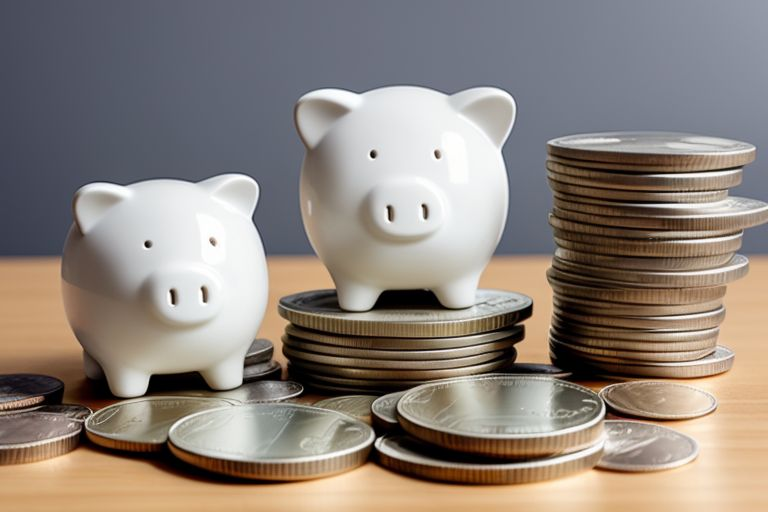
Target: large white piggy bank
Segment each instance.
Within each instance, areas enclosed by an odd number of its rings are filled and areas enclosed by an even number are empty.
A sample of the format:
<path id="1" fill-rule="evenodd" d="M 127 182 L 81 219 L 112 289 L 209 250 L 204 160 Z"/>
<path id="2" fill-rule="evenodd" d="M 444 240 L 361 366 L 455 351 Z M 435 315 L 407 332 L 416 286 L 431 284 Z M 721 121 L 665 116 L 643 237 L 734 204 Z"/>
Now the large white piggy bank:
<path id="1" fill-rule="evenodd" d="M 470 89 L 451 95 L 420 87 L 401 86 L 380 88 L 361 94 L 335 89 L 316 90 L 299 98 L 294 114 L 297 129 L 306 149 L 300 180 L 301 213 L 309 241 L 335 281 L 340 308 L 356 312 L 371 309 L 384 289 L 431 289 L 442 305 L 451 309 L 473 306 L 479 277 L 493 254 L 503 230 L 508 212 L 508 182 L 501 149 L 514 123 L 516 108 L 513 98 L 502 90 L 486 87 Z"/>
<path id="2" fill-rule="evenodd" d="M 67 318 L 83 350 L 85 373 L 91 379 L 106 377 L 111 393 L 124 398 L 145 394 L 151 375 L 199 371 L 212 389 L 230 389 L 242 384 L 244 357 L 261 324 L 267 301 L 267 269 L 261 240 L 251 218 L 260 193 L 257 183 L 246 175 L 228 174 L 193 183 L 177 180 L 151 180 L 124 186 L 107 183 L 91 183 L 78 190 L 73 200 L 74 222 L 66 240 L 62 264 L 62 292 Z"/>

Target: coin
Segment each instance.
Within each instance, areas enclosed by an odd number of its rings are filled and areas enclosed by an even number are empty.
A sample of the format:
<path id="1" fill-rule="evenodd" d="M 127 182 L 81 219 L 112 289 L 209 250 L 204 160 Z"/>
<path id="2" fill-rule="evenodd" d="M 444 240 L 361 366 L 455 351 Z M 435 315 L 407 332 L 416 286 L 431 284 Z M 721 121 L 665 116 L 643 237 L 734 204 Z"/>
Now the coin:
<path id="1" fill-rule="evenodd" d="M 742 234 L 720 237 L 697 239 L 665 240 L 638 240 L 595 236 L 579 237 L 578 234 L 561 232 L 556 230 L 554 239 L 558 246 L 569 250 L 613 256 L 652 257 L 668 257 L 672 258 L 708 256 L 722 254 L 732 254 L 741 247 L 742 239 Z M 569 240 L 569 238 L 581 238 L 582 240 Z"/>
<path id="2" fill-rule="evenodd" d="M 520 363 L 516 362 L 496 372 L 511 375 L 524 375 L 545 376 L 560 379 L 566 379 L 572 376 L 571 372 L 562 369 L 553 365 L 540 363 Z"/>
<path id="3" fill-rule="evenodd" d="M 603 339 L 610 338 L 619 340 L 649 342 L 708 342 L 713 339 L 717 339 L 719 332 L 719 327 L 706 329 L 686 331 L 666 331 L 631 329 L 622 329 L 589 325 L 565 320 L 553 316 L 552 326 L 559 331 L 568 333 L 572 335 L 581 335 Z"/>
<path id="4" fill-rule="evenodd" d="M 678 352 L 662 351 L 620 350 L 612 348 L 597 348 L 579 344 L 563 342 L 550 334 L 550 347 L 558 353 L 568 354 L 574 358 L 582 358 L 590 361 L 624 363 L 643 362 L 679 362 L 696 360 L 707 356 L 714 352 L 715 347 L 707 348 L 698 350 Z"/>
<path id="5" fill-rule="evenodd" d="M 312 405 L 325 409 L 333 410 L 350 416 L 370 425 L 372 424 L 372 404 L 378 397 L 375 395 L 344 395 L 346 396 L 334 397 L 317 401 Z"/>
<path id="6" fill-rule="evenodd" d="M 0 465 L 28 463 L 51 458 L 70 452 L 78 445 L 83 423 L 64 414 L 53 414 L 35 411 L 13 414 L 5 414 L 0 417 Z"/>
<path id="7" fill-rule="evenodd" d="M 254 364 L 266 362 L 271 360 L 273 355 L 273 346 L 272 342 L 266 339 L 259 338 L 254 340 L 250 346 L 245 356 L 244 362 L 244 366 L 248 366 Z"/>
<path id="8" fill-rule="evenodd" d="M 725 318 L 725 308 L 721 307 L 711 311 L 700 313 L 681 315 L 653 316 L 605 316 L 592 313 L 586 314 L 553 307 L 554 315 L 569 322 L 569 324 L 577 323 L 595 326 L 603 326 L 612 328 L 675 331 L 686 331 L 706 329 L 719 326 Z"/>
<path id="9" fill-rule="evenodd" d="M 64 416 L 72 420 L 82 422 L 92 414 L 92 410 L 84 405 L 76 404 L 45 404 L 22 409 L 9 410 L 5 411 L 0 411 L 0 416 L 14 414 L 24 414 L 31 412 L 50 414 L 56 414 Z"/>
<path id="10" fill-rule="evenodd" d="M 365 462 L 371 449 L 375 436 L 371 427 L 360 421 L 339 412 L 296 404 L 276 403 L 272 404 L 254 404 L 203 411 L 186 417 L 175 423 L 169 431 L 169 446 L 172 453 L 185 462 L 212 472 L 243 478 L 284 481 L 325 477 L 351 470 Z"/>
<path id="11" fill-rule="evenodd" d="M 384 394 L 411 388 L 424 383 L 424 380 L 393 380 L 348 378 L 306 372 L 289 363 L 288 368 L 290 375 L 308 387 L 321 392 L 341 393 Z"/>
<path id="12" fill-rule="evenodd" d="M 604 424 L 607 437 L 602 457 L 597 464 L 598 468 L 617 471 L 636 472 L 656 471 L 670 469 L 684 465 L 694 460 L 698 455 L 699 449 L 698 444 L 693 438 L 670 428 L 644 422 L 620 420 L 606 420 Z"/>
<path id="13" fill-rule="evenodd" d="M 623 340 L 615 337 L 603 338 L 575 333 L 565 333 L 552 326 L 550 330 L 550 335 L 560 340 L 589 347 L 617 350 L 638 351 L 673 352 L 681 352 L 706 349 L 713 349 L 717 346 L 718 329 L 713 329 L 714 333 L 709 339 L 686 341 L 668 340 L 670 341 L 646 340 L 641 337 L 652 334 L 642 331 L 633 334 L 641 338 L 640 340 Z M 671 332 L 667 333 L 653 333 L 656 337 L 660 334 L 670 336 L 678 334 L 688 334 L 684 332 Z M 627 331 L 621 331 L 622 334 Z"/>
<path id="14" fill-rule="evenodd" d="M 546 166 L 553 178 L 562 183 L 618 190 L 680 192 L 720 190 L 730 189 L 742 183 L 743 168 L 698 172 L 674 173 L 653 173 L 643 174 L 592 169 L 565 165 L 556 161 L 548 160 Z M 588 166 L 590 162 L 585 162 L 583 166 Z"/>
<path id="15" fill-rule="evenodd" d="M 403 291 L 385 292 L 373 310 L 366 312 L 345 312 L 339 308 L 335 290 L 321 290 L 305 292 L 284 297 L 279 302 L 278 311 L 282 317 L 292 323 L 309 329 L 340 334 L 401 338 L 450 337 L 474 334 L 506 328 L 528 318 L 532 312 L 532 300 L 527 296 L 514 292 L 479 289 L 477 293 L 477 301 L 475 305 L 467 309 L 453 310 L 442 308 L 431 293 L 424 291 Z"/>
<path id="16" fill-rule="evenodd" d="M 431 360 L 421 360 L 413 361 L 340 357 L 294 349 L 284 345 L 283 353 L 291 362 L 321 364 L 338 367 L 378 370 L 432 370 L 461 368 L 494 361 L 505 355 L 504 351 L 489 352 L 465 357 L 456 357 L 451 359 Z"/>
<path id="17" fill-rule="evenodd" d="M 390 393 L 379 397 L 371 404 L 371 408 L 373 425 L 377 431 L 386 432 L 391 432 L 399 429 L 396 410 L 397 403 L 405 392 L 400 390 L 399 392 Z"/>
<path id="18" fill-rule="evenodd" d="M 0 410 L 4 410 L 24 408 L 43 403 L 60 403 L 63 396 L 64 384 L 61 380 L 50 376 L 34 374 L 5 374 L 0 376 Z"/>
<path id="19" fill-rule="evenodd" d="M 709 269 L 727 264 L 736 253 L 729 253 L 718 255 L 682 258 L 613 256 L 568 250 L 558 247 L 555 252 L 555 257 L 567 261 L 595 267 L 611 269 L 666 271 L 677 271 Z"/>
<path id="20" fill-rule="evenodd" d="M 665 174 L 715 171 L 735 168 L 740 166 L 718 169 L 700 169 L 692 165 L 665 165 L 657 164 L 617 163 L 593 161 L 565 158 L 550 154 L 547 157 L 547 162 L 554 162 L 571 167 L 614 172 L 641 174 Z"/>
<path id="21" fill-rule="evenodd" d="M 640 377 L 661 378 L 678 378 L 682 379 L 706 377 L 716 375 L 730 370 L 733 364 L 734 354 L 731 350 L 724 346 L 717 346 L 715 352 L 709 356 L 694 361 L 670 363 L 650 362 L 634 362 L 612 363 L 593 361 L 587 361 L 582 358 L 576 358 L 550 350 L 550 357 L 553 363 L 568 369 L 590 373 L 627 375 Z"/>
<path id="22" fill-rule="evenodd" d="M 552 266 L 562 271 L 577 275 L 599 279 L 606 282 L 617 282 L 626 283 L 626 287 L 640 287 L 659 288 L 663 287 L 676 288 L 682 288 L 706 286 L 717 286 L 727 284 L 746 275 L 749 267 L 749 261 L 747 257 L 737 254 L 726 264 L 718 267 L 700 270 L 670 271 L 644 271 L 634 270 L 612 269 L 582 264 L 562 259 L 556 255 L 553 259 Z"/>
<path id="23" fill-rule="evenodd" d="M 425 350 L 399 350 L 391 349 L 385 350 L 349 348 L 336 345 L 328 345 L 304 340 L 288 335 L 282 337 L 284 347 L 321 354 L 350 358 L 364 358 L 372 360 L 380 360 L 393 361 L 397 360 L 410 361 L 436 361 L 473 356 L 511 349 L 522 340 L 524 332 L 521 325 L 517 335 L 490 342 L 470 345 L 465 347 Z M 422 338 L 422 344 L 433 339 L 427 338 Z M 402 338 L 394 338 L 394 340 L 402 340 Z M 439 342 L 443 339 L 435 339 Z"/>
<path id="24" fill-rule="evenodd" d="M 734 140 L 686 133 L 646 131 L 648 132 L 611 132 L 580 134 L 561 137 L 547 141 L 547 149 L 549 154 L 570 159 L 625 164 L 674 166 L 682 172 L 691 169 L 699 171 L 740 167 L 754 161 L 756 149 L 752 144 Z"/>
<path id="25" fill-rule="evenodd" d="M 619 203 L 615 206 L 596 205 L 562 200 L 557 198 L 553 199 L 553 213 L 562 219 L 610 226 L 631 227 L 660 230 L 741 230 L 768 222 L 768 203 L 753 199 L 731 196 L 721 202 L 705 204 L 677 204 L 673 206 L 662 203 L 634 203 L 630 205 Z"/>
<path id="26" fill-rule="evenodd" d="M 313 363 L 297 359 L 291 359 L 291 366 L 305 374 L 335 376 L 353 379 L 399 381 L 420 381 L 472 375 L 494 371 L 514 362 L 516 355 L 515 348 L 498 354 L 496 358 L 487 362 L 456 368 L 409 370 L 349 367 L 329 366 L 329 365 Z"/>
<path id="27" fill-rule="evenodd" d="M 633 381 L 614 384 L 604 387 L 599 394 L 610 408 L 617 412 L 643 418 L 665 420 L 680 420 L 696 418 L 709 414 L 717 408 L 717 400 L 712 394 L 696 387 L 679 383 L 650 381 Z"/>
<path id="28" fill-rule="evenodd" d="M 286 400 L 300 396 L 304 390 L 303 386 L 299 382 L 274 380 L 256 380 L 258 381 L 247 382 L 234 389 L 221 391 L 203 390 L 189 390 L 173 391 L 173 395 L 180 396 L 210 397 L 224 399 L 244 404 L 249 403 L 272 402 Z"/>
<path id="29" fill-rule="evenodd" d="M 280 380 L 282 373 L 282 366 L 276 361 L 272 360 L 266 362 L 254 364 L 244 367 L 243 376 L 243 382 L 247 383 L 259 380 Z"/>
<path id="30" fill-rule="evenodd" d="M 379 463 L 385 467 L 397 472 L 431 480 L 468 484 L 509 484 L 534 482 L 562 477 L 594 467 L 602 455 L 604 441 L 602 439 L 585 449 L 564 455 L 559 455 L 538 459 L 512 462 L 468 457 L 464 454 L 458 454 L 439 449 L 406 435 L 396 434 L 387 434 L 377 439 L 375 443 Z"/>
<path id="31" fill-rule="evenodd" d="M 605 406 L 597 394 L 587 388 L 564 381 L 547 377 L 492 374 L 431 382 L 407 391 L 397 404 L 398 420 L 405 431 L 417 438 L 450 450 L 492 457 L 531 458 L 568 453 L 588 448 L 598 442 L 601 436 Z"/>
<path id="32" fill-rule="evenodd" d="M 701 203 L 721 201 L 728 197 L 728 190 L 699 191 L 691 192 L 666 192 L 623 190 L 617 190 L 605 188 L 599 188 L 562 183 L 553 179 L 552 173 L 548 173 L 550 189 L 560 198 L 591 204 L 604 204 L 604 200 L 634 202 L 665 203 Z"/>
<path id="33" fill-rule="evenodd" d="M 567 240 L 595 244 L 590 238 L 578 235 L 594 235 L 614 239 L 641 239 L 647 242 L 670 240 L 698 239 L 702 240 L 720 237 L 726 237 L 739 240 L 742 231 L 727 229 L 690 231 L 686 230 L 658 230 L 628 227 L 604 226 L 588 222 L 580 222 L 563 219 L 551 213 L 547 217 L 550 225 L 554 229 L 555 235 Z M 723 252 L 735 252 L 741 245 L 737 245 L 732 251 L 723 251 L 712 254 L 719 254 Z M 691 242 L 695 244 L 704 242 Z"/>
<path id="34" fill-rule="evenodd" d="M 167 440 L 168 430 L 178 419 L 198 411 L 225 406 L 231 406 L 234 402 L 222 399 L 203 397 L 147 397 L 118 402 L 97 411 L 86 420 L 85 427 L 88 438 L 96 444 L 112 449 L 136 452 L 157 452 L 163 449 Z"/>
<path id="35" fill-rule="evenodd" d="M 519 325 L 485 333 L 452 337 L 420 338 L 396 338 L 330 334 L 301 328 L 289 323 L 285 328 L 286 334 L 290 337 L 289 342 L 294 342 L 302 340 L 319 344 L 332 346 L 334 351 L 338 349 L 359 349 L 364 350 L 366 354 L 376 354 L 379 349 L 388 353 L 409 353 L 403 357 L 417 359 L 416 351 L 423 351 L 463 349 L 502 340 L 516 342 L 522 340 L 524 336 L 524 325 Z M 349 357 L 356 357 L 350 352 Z M 342 356 L 342 351 L 337 353 Z M 312 345 L 318 347 L 321 345 Z"/>
<path id="36" fill-rule="evenodd" d="M 606 301 L 601 301 L 565 296 L 555 293 L 553 297 L 553 304 L 559 308 L 585 314 L 596 314 L 608 316 L 650 316 L 681 315 L 704 312 L 720 308 L 722 304 L 722 299 L 694 304 L 667 305 L 625 304 Z"/>

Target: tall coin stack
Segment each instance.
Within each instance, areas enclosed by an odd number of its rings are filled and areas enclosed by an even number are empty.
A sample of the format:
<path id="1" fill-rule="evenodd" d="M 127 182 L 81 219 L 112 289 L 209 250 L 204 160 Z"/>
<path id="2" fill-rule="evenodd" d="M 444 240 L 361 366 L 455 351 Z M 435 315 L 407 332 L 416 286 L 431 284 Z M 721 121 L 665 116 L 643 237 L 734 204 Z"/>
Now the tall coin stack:
<path id="1" fill-rule="evenodd" d="M 454 310 L 442 308 L 429 291 L 385 292 L 372 310 L 365 312 L 346 312 L 339 308 L 335 290 L 316 290 L 282 297 L 277 310 L 288 322 L 283 339 L 283 352 L 289 361 L 289 371 L 292 378 L 321 391 L 383 393 L 409 388 L 430 380 L 479 374 L 500 370 L 514 362 L 517 354 L 514 346 L 524 338 L 524 327 L 517 324 L 531 315 L 533 303 L 529 297 L 513 292 L 494 290 L 477 290 L 477 303 L 468 309 Z"/>
<path id="2" fill-rule="evenodd" d="M 727 371 L 732 366 L 733 352 L 717 343 L 720 325 L 725 317 L 723 302 L 727 284 L 747 274 L 748 258 L 736 253 L 741 246 L 743 230 L 768 221 L 768 204 L 757 200 L 728 196 L 728 190 L 741 183 L 742 167 L 755 159 L 755 147 L 748 143 L 698 135 L 661 132 L 620 132 L 572 135 L 548 141 L 547 176 L 555 199 L 550 219 L 557 247 L 547 276 L 554 293 L 552 322 L 549 339 L 551 359 L 560 367 L 589 374 L 616 374 L 647 377 L 690 378 L 708 376 Z"/>

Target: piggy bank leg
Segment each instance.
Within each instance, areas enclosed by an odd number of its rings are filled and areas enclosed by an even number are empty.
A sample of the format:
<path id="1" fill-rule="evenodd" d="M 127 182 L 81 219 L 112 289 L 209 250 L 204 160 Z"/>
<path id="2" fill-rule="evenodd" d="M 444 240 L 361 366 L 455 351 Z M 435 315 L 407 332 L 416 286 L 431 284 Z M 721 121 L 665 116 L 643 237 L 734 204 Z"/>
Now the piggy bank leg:
<path id="1" fill-rule="evenodd" d="M 334 278 L 339 305 L 343 310 L 360 312 L 370 310 L 375 304 L 382 292 L 380 288 L 370 286 L 365 284 Z"/>
<path id="2" fill-rule="evenodd" d="M 470 307 L 474 305 L 476 301 L 476 293 L 479 281 L 479 275 L 475 276 L 466 277 L 447 283 L 442 286 L 434 288 L 433 292 L 442 306 L 452 309 L 461 309 Z"/>
<path id="3" fill-rule="evenodd" d="M 123 367 L 111 367 L 108 365 L 102 365 L 111 393 L 118 397 L 125 398 L 138 397 L 144 395 L 147 391 L 151 375 L 145 372 Z"/>
<path id="4" fill-rule="evenodd" d="M 243 383 L 243 370 L 244 354 L 238 353 L 236 357 L 231 357 L 207 369 L 200 371 L 200 373 L 210 388 L 217 390 L 226 390 L 238 387 Z"/>
<path id="5" fill-rule="evenodd" d="M 101 380 L 105 378 L 104 372 L 100 364 L 89 354 L 85 351 L 83 351 L 83 356 L 84 372 L 87 378 L 93 380 Z"/>

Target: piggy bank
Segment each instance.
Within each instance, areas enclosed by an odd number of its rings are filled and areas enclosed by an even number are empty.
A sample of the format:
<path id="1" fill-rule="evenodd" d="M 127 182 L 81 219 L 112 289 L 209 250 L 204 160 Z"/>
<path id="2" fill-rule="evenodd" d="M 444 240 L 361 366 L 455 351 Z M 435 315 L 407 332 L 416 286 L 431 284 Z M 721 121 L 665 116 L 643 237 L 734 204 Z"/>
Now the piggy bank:
<path id="1" fill-rule="evenodd" d="M 76 191 L 73 202 L 74 221 L 65 244 L 61 270 L 63 301 L 68 320 L 83 349 L 85 374 L 93 380 L 106 377 L 111 393 L 122 398 L 144 395 L 151 375 L 198 371 L 213 390 L 236 388 L 242 382 L 244 357 L 259 328 L 266 308 L 268 283 L 264 249 L 251 218 L 259 196 L 258 184 L 248 176 L 228 173 L 197 183 L 175 180 L 151 180 L 124 186 L 107 183 L 91 183 Z"/>
<path id="2" fill-rule="evenodd" d="M 294 117 L 298 133 L 306 149 L 300 180 L 301 213 L 308 239 L 335 282 L 340 307 L 353 312 L 371 309 L 384 289 L 430 289 L 445 308 L 464 308 L 474 305 L 479 277 L 492 256 L 504 228 L 508 207 L 508 182 L 501 149 L 513 126 L 516 109 L 513 98 L 502 90 L 487 87 L 473 88 L 451 95 L 420 87 L 401 86 L 381 88 L 360 94 L 338 89 L 315 90 L 301 97 L 295 106 Z"/>

